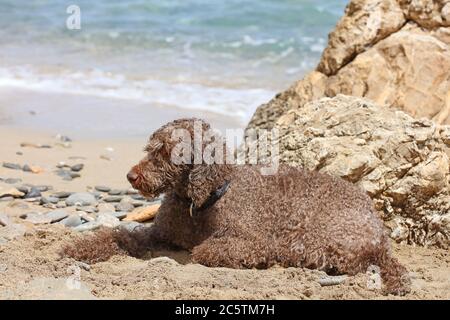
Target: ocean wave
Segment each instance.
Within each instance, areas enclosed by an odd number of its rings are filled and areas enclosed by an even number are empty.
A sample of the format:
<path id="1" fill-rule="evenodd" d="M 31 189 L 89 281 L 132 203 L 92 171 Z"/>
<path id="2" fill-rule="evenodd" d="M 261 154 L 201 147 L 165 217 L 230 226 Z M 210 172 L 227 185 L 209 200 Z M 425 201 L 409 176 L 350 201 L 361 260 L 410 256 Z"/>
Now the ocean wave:
<path id="1" fill-rule="evenodd" d="M 42 92 L 83 95 L 114 99 L 134 100 L 143 103 L 147 103 L 151 106 L 179 108 L 184 109 L 201 110 L 234 117 L 245 123 L 249 119 L 256 108 L 273 97 L 275 92 L 265 89 L 257 88 L 241 89 L 212 86 L 200 83 L 176 82 L 169 82 L 156 79 L 132 79 L 122 74 L 115 74 L 96 69 L 87 71 L 78 71 L 60 70 L 53 72 L 36 70 L 30 67 L 6 67 L 0 68 L 0 87 L 12 87 Z"/>

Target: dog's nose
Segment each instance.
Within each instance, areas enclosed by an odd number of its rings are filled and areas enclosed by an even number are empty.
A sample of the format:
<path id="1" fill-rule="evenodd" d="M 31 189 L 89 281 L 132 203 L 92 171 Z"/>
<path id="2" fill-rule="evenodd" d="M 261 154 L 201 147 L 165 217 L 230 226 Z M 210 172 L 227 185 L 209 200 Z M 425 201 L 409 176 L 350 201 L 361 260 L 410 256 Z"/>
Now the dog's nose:
<path id="1" fill-rule="evenodd" d="M 131 171 L 127 174 L 127 178 L 130 183 L 131 183 L 135 182 L 138 178 L 138 174 L 136 172 L 132 171 Z"/>

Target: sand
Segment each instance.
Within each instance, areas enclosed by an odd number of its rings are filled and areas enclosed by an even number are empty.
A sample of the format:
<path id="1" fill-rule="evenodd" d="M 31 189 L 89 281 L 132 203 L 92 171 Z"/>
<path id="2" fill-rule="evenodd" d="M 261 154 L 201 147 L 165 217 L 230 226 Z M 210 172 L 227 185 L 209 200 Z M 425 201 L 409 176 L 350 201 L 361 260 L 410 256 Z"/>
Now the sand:
<path id="1" fill-rule="evenodd" d="M 0 299 L 165 299 L 385 299 L 450 299 L 450 254 L 446 250 L 393 244 L 395 254 L 411 273 L 412 281 L 412 292 L 405 297 L 383 296 L 379 290 L 368 287 L 372 277 L 367 273 L 349 277 L 341 284 L 322 287 L 318 282 L 325 274 L 318 271 L 296 268 L 285 269 L 276 267 L 266 270 L 235 270 L 223 268 L 210 268 L 190 263 L 188 252 L 150 252 L 143 260 L 125 256 L 114 256 L 108 261 L 88 266 L 60 256 L 59 252 L 64 244 L 69 243 L 81 235 L 68 228 L 58 225 L 34 225 L 24 223 L 20 216 L 31 211 L 46 211 L 50 210 L 21 199 L 0 202 L 0 212 L 8 215 L 13 222 L 21 223 L 27 230 L 24 236 L 0 244 Z M 84 191 L 96 185 L 104 185 L 114 188 L 129 188 L 125 176 L 129 168 L 143 155 L 142 148 L 146 138 L 140 137 L 123 139 L 99 138 L 94 139 L 80 138 L 72 142 L 70 149 L 60 146 L 53 133 L 4 126 L 0 129 L 1 141 L 0 151 L 1 161 L 41 166 L 45 172 L 36 174 L 0 167 L 0 178 L 21 178 L 22 182 L 37 185 L 52 185 L 55 191 Z M 64 181 L 54 173 L 56 164 L 61 161 L 71 164 L 81 163 L 85 165 L 80 177 L 70 181 Z M 19 147 L 22 142 L 52 145 L 50 149 Z M 0 181 L 0 189 L 13 186 Z M 111 160 L 102 159 L 100 155 L 107 155 Z"/>

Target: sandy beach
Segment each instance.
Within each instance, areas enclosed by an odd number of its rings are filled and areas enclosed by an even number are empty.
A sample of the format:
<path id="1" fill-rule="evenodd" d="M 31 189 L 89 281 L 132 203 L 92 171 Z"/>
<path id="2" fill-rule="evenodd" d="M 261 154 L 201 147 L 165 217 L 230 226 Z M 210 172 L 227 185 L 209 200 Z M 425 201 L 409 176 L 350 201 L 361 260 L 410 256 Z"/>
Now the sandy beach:
<path id="1" fill-rule="evenodd" d="M 412 292 L 405 297 L 383 296 L 379 291 L 366 287 L 371 275 L 363 274 L 347 278 L 339 285 L 322 287 L 320 282 L 326 275 L 322 272 L 312 270 L 291 268 L 285 269 L 275 267 L 268 270 L 236 270 L 221 268 L 211 268 L 189 263 L 189 252 L 150 252 L 143 260 L 125 256 L 114 256 L 110 261 L 87 265 L 60 256 L 61 247 L 84 234 L 57 223 L 34 223 L 27 220 L 27 214 L 45 213 L 53 211 L 62 204 L 70 215 L 80 214 L 84 209 L 88 215 L 96 216 L 94 210 L 100 206 L 107 194 L 103 193 L 97 204 L 82 208 L 64 205 L 64 198 L 52 205 L 41 205 L 39 200 L 4 197 L 0 203 L 0 213 L 8 215 L 9 223 L 0 230 L 0 299 L 48 298 L 89 299 L 102 298 L 125 299 L 156 299 L 160 298 L 205 299 L 311 299 L 423 299 L 450 298 L 450 255 L 444 250 L 394 244 L 395 254 L 410 272 L 413 280 Z M 26 186 L 51 186 L 51 190 L 42 192 L 42 196 L 49 196 L 58 192 L 95 192 L 94 186 L 106 186 L 112 189 L 123 190 L 121 197 L 130 188 L 124 176 L 130 167 L 142 156 L 142 148 L 147 138 L 109 139 L 77 139 L 65 143 L 52 132 L 5 126 L 0 129 L 2 140 L 1 151 L 3 163 L 36 166 L 43 170 L 40 174 L 0 167 L 0 190 Z M 69 181 L 56 174 L 58 163 L 70 166 L 83 163 L 84 167 L 78 172 L 80 176 Z M 14 230 L 19 224 L 26 229 Z M 79 286 L 70 286 L 74 279 Z M 21 147 L 25 143 L 30 145 Z"/>

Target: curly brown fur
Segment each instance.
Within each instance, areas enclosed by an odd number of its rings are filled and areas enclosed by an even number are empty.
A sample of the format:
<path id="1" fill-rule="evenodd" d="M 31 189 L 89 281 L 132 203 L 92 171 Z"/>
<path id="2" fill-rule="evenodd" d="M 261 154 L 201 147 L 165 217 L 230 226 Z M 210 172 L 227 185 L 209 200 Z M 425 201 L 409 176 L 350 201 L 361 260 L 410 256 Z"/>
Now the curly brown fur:
<path id="1" fill-rule="evenodd" d="M 171 139 L 173 131 L 180 128 L 188 130 L 192 137 L 195 119 L 181 119 L 165 125 L 152 135 L 146 148 L 147 154 L 130 172 L 128 177 L 133 186 L 147 197 L 155 197 L 164 192 L 165 196 L 154 223 L 146 236 L 192 251 L 192 261 L 212 267 L 249 268 L 266 268 L 277 264 L 286 267 L 302 267 L 318 269 L 335 274 L 365 272 L 370 265 L 379 265 L 386 293 L 403 294 L 409 291 L 409 280 L 406 269 L 391 255 L 389 240 L 382 222 L 373 208 L 371 200 L 360 188 L 339 178 L 284 165 L 280 165 L 276 175 L 261 175 L 259 166 L 249 166 L 206 164 L 175 164 L 169 159 L 176 142 Z M 191 218 L 189 209 L 192 203 L 196 208 L 201 207 L 213 192 L 223 185 L 225 181 L 231 181 L 228 190 L 214 205 Z M 208 130 L 210 126 L 202 121 L 202 131 Z M 205 149 L 205 144 L 199 147 Z"/>
<path id="2" fill-rule="evenodd" d="M 75 260 L 91 264 L 104 261 L 115 255 L 122 255 L 127 254 L 134 257 L 142 257 L 150 248 L 155 249 L 155 244 L 150 244 L 151 236 L 147 228 L 141 228 L 134 231 L 129 231 L 123 228 L 118 228 L 114 229 L 108 228 L 102 228 L 92 234 L 78 239 L 62 248 L 61 255 L 76 259 Z"/>

